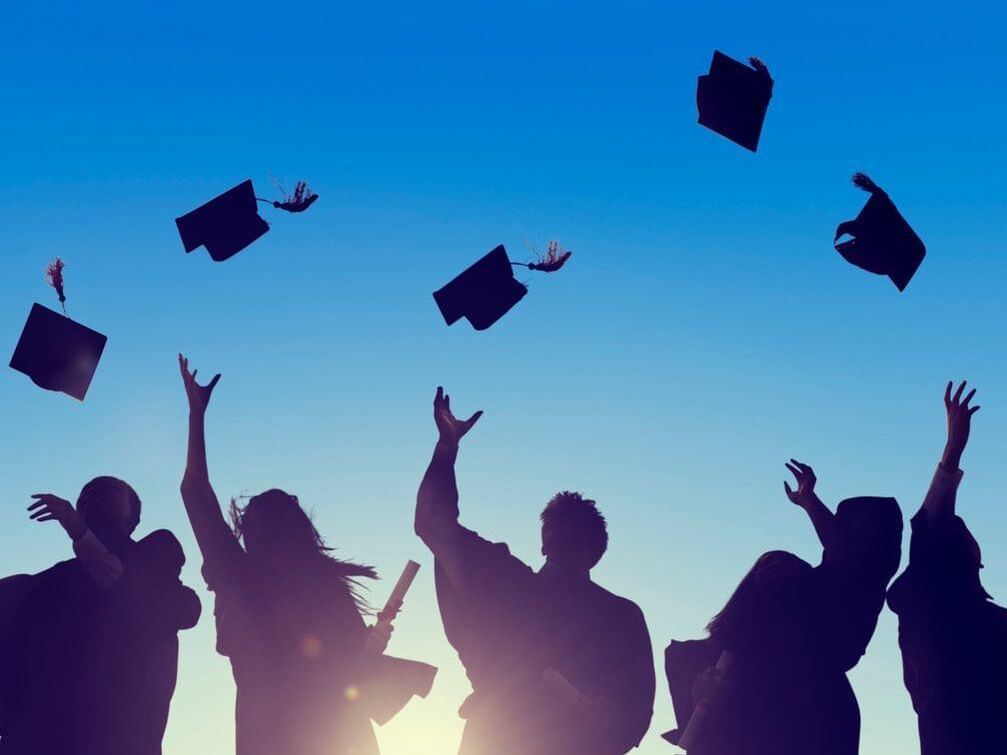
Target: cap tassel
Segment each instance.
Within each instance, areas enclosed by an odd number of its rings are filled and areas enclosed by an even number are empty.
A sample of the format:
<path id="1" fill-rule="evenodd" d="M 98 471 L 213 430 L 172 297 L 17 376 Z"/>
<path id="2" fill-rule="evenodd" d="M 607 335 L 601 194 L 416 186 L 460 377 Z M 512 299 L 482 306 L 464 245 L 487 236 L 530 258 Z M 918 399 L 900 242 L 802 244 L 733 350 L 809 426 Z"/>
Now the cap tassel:
<path id="1" fill-rule="evenodd" d="M 750 56 L 749 61 L 750 65 L 759 73 L 767 78 L 771 78 L 768 67 L 764 61 L 755 56 Z"/>
<path id="2" fill-rule="evenodd" d="M 65 304 L 66 298 L 64 292 L 64 288 L 63 271 L 65 264 L 61 258 L 57 257 L 53 262 L 49 263 L 46 270 L 46 282 L 55 289 L 64 314 L 67 315 Z"/>
<path id="3" fill-rule="evenodd" d="M 527 263 L 511 262 L 512 265 L 524 266 L 530 269 L 548 273 L 555 272 L 562 268 L 567 261 L 572 255 L 572 251 L 561 249 L 558 242 L 554 240 L 549 242 L 546 255 L 540 257 L 537 262 Z"/>
<path id="4" fill-rule="evenodd" d="M 311 191 L 308 187 L 305 181 L 298 181 L 295 186 L 293 193 L 289 194 L 284 191 L 283 201 L 275 201 L 256 197 L 257 201 L 269 203 L 275 208 L 284 210 L 288 212 L 295 213 L 303 212 L 317 200 L 318 194 Z"/>
<path id="5" fill-rule="evenodd" d="M 861 172 L 857 172 L 852 177 L 852 183 L 859 188 L 872 194 L 879 193 L 883 193 L 879 186 L 872 181 L 867 175 Z"/>

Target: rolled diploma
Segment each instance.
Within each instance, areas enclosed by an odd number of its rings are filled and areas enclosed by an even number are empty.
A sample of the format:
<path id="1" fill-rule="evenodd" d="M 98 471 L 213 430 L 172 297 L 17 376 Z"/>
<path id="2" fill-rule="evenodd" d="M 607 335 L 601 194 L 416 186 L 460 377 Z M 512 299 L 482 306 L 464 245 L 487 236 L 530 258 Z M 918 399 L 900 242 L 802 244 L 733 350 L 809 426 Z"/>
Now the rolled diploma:
<path id="1" fill-rule="evenodd" d="M 698 737 L 702 736 L 705 720 L 708 715 L 710 706 L 705 700 L 701 700 L 696 706 L 678 742 L 679 747 L 687 751 L 692 747 Z M 725 650 L 720 655 L 715 667 L 722 675 L 728 673 L 734 658 L 733 653 Z"/>
<path id="2" fill-rule="evenodd" d="M 582 699 L 582 694 L 578 689 L 568 681 L 564 675 L 554 668 L 549 668 L 544 671 L 542 675 L 543 679 L 547 685 L 559 694 L 568 705 L 577 705 Z"/>
<path id="3" fill-rule="evenodd" d="M 378 623 L 390 624 L 401 608 L 405 597 L 418 572 L 421 565 L 410 559 L 406 564 L 389 597 L 383 609 L 379 614 Z"/>

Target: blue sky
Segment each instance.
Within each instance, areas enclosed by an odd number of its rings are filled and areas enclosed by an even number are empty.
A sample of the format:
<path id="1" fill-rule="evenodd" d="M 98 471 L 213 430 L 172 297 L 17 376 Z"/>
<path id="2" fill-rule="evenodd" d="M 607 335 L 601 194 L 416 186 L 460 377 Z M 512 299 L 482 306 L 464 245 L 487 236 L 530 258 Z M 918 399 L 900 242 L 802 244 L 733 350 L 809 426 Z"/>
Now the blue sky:
<path id="1" fill-rule="evenodd" d="M 612 545 L 595 578 L 640 603 L 647 615 L 658 661 L 669 638 L 695 638 L 760 551 L 780 547 L 817 559 L 813 532 L 782 494 L 783 462 L 792 455 L 814 464 L 827 502 L 859 494 L 896 495 L 908 517 L 919 503 L 943 442 L 941 391 L 950 377 L 974 381 L 982 404 L 967 457 L 960 506 L 984 547 L 987 589 L 1007 597 L 1007 520 L 1002 516 L 1007 393 L 1003 332 L 1006 101 L 1002 96 L 1004 8 L 977 4 L 955 14 L 908 3 L 846 3 L 840 12 L 786 1 L 742 8 L 716 2 L 630 2 L 602 6 L 574 3 L 315 5 L 171 3 L 25 4 L 0 10 L 0 66 L 4 96 L 0 159 L 0 342 L 12 351 L 32 301 L 56 305 L 42 278 L 47 261 L 64 256 L 69 313 L 110 338 L 86 403 L 40 391 L 18 372 L 0 372 L 4 418 L 0 564 L 4 573 L 38 570 L 70 552 L 61 531 L 26 521 L 28 494 L 46 489 L 71 497 L 94 474 L 113 473 L 132 481 L 145 502 L 144 529 L 171 527 L 188 549 L 187 581 L 202 588 L 197 556 L 177 491 L 184 461 L 185 406 L 174 357 L 184 350 L 203 373 L 224 373 L 209 416 L 210 469 L 220 497 L 280 486 L 299 494 L 340 554 L 373 562 L 387 578 L 372 591 L 380 604 L 407 557 L 425 565 L 397 627 L 391 651 L 441 666 L 435 691 L 380 731 L 385 755 L 453 752 L 461 729 L 455 711 L 469 688 L 439 627 L 428 556 L 410 531 L 414 494 L 435 437 L 429 406 L 436 384 L 447 386 L 459 411 L 486 410 L 459 459 L 463 521 L 537 564 L 537 512 L 556 489 L 575 488 L 597 499 L 609 519 Z M 247 177 L 269 196 L 272 179 L 306 179 L 322 198 L 303 216 L 268 214 L 272 232 L 226 264 L 183 252 L 172 219 Z M 429 294 L 499 242 L 518 259 L 558 237 L 575 255 L 560 275 L 531 278 L 529 296 L 488 332 L 444 326 Z M 844 263 L 830 247 L 835 224 L 855 216 L 866 197 L 847 183 L 855 170 L 864 170 L 888 191 L 928 246 L 928 257 L 906 292 Z M 226 752 L 232 745 L 233 686 L 226 660 L 217 656 L 208 616 L 183 638 L 180 677 L 164 752 Z M 766 59 L 777 85 L 756 156 L 697 126 L 693 92 L 714 51 Z M 915 751 L 915 721 L 901 678 L 893 618 L 887 614 L 853 680 L 862 705 L 864 755 Z M 654 723 L 640 753 L 669 752 L 657 735 L 674 724 L 666 691 L 660 687 Z"/>

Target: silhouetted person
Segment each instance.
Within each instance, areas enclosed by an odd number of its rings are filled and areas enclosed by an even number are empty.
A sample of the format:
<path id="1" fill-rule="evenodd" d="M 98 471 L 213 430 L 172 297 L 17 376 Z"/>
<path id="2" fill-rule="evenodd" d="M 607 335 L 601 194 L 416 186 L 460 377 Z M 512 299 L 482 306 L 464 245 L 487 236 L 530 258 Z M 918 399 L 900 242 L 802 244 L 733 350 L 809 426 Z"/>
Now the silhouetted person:
<path id="1" fill-rule="evenodd" d="M 198 385 L 186 359 L 178 357 L 189 404 L 189 455 L 181 489 L 185 508 L 204 560 L 203 573 L 214 595 L 218 653 L 229 657 L 237 689 L 236 727 L 237 755 L 367 755 L 379 752 L 370 719 L 386 721 L 415 694 L 425 694 L 430 679 L 429 666 L 382 655 L 391 630 L 365 626 L 361 602 L 356 593 L 356 579 L 376 577 L 373 568 L 335 559 L 295 497 L 275 488 L 252 497 L 243 510 L 232 504 L 233 529 L 226 523 L 208 477 L 204 430 L 204 415 L 219 374 L 205 386 Z"/>
<path id="2" fill-rule="evenodd" d="M 834 515 L 814 493 L 815 477 L 812 467 L 793 460 L 787 465 L 798 481 L 797 491 L 784 484 L 789 499 L 807 512 L 823 547 L 822 563 L 816 568 L 789 552 L 772 551 L 762 555 L 708 627 L 709 639 L 671 644 L 666 653 L 666 669 L 680 729 L 665 736 L 679 743 L 693 716 L 702 717 L 701 731 L 690 730 L 688 753 L 696 755 L 853 755 L 858 751 L 860 721 L 858 704 L 846 675 L 866 650 L 883 606 L 887 584 L 899 566 L 902 519 L 897 503 L 892 498 L 855 498 L 842 501 Z"/>
<path id="3" fill-rule="evenodd" d="M 899 642 L 902 653 L 905 684 L 917 713 L 922 755 L 987 755 L 1006 751 L 1003 715 L 1007 712 L 1007 610 L 993 603 L 980 582 L 979 571 L 983 567 L 979 545 L 955 510 L 957 487 L 963 475 L 959 465 L 970 434 L 971 417 L 980 407 L 970 405 L 975 389 L 962 398 L 964 381 L 952 395 L 952 383 L 948 384 L 945 394 L 948 430 L 946 447 L 920 510 L 913 516 L 909 566 L 894 582 L 888 594 L 888 605 L 899 616 Z"/>
<path id="4" fill-rule="evenodd" d="M 593 502 L 576 493 L 558 493 L 542 512 L 542 552 L 547 562 L 537 573 L 510 553 L 505 544 L 489 542 L 460 524 L 454 467 L 460 439 L 471 429 L 481 412 L 462 422 L 452 415 L 448 398 L 439 387 L 434 404 L 434 416 L 439 434 L 433 457 L 419 489 L 414 529 L 435 556 L 437 595 L 446 634 L 465 667 L 474 691 L 459 710 L 466 723 L 460 751 L 464 755 L 611 755 L 625 753 L 639 744 L 651 720 L 655 686 L 652 650 L 643 614 L 635 604 L 603 589 L 590 580 L 590 572 L 608 547 L 605 521 Z"/>
<path id="5" fill-rule="evenodd" d="M 127 483 L 112 477 L 97 477 L 82 488 L 76 509 L 67 501 L 51 494 L 37 494 L 30 510 L 35 521 L 58 521 L 71 537 L 76 557 L 35 575 L 19 575 L 0 582 L 0 603 L 3 607 L 0 655 L 0 753 L 7 755 L 158 755 L 177 676 L 178 631 L 196 625 L 200 612 L 199 599 L 178 579 L 185 556 L 173 534 L 161 529 L 135 543 L 130 537 L 140 519 L 140 499 Z"/>

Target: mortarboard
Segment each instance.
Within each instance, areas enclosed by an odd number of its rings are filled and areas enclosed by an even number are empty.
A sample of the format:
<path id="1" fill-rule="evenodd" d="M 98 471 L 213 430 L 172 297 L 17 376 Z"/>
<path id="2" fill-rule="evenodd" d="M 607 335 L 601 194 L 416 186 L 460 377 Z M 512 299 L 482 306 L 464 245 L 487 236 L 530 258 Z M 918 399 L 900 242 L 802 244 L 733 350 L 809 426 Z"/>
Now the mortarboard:
<path id="1" fill-rule="evenodd" d="M 696 97 L 700 124 L 752 151 L 756 151 L 773 87 L 773 81 L 764 63 L 757 58 L 750 58 L 751 68 L 715 50 L 709 73 L 699 76 Z"/>
<path id="2" fill-rule="evenodd" d="M 55 289 L 63 310 L 62 315 L 35 302 L 32 308 L 10 362 L 10 367 L 27 375 L 39 386 L 45 389 L 63 392 L 82 401 L 86 394 L 107 341 L 105 336 L 72 320 L 66 315 L 63 272 L 65 262 L 57 257 L 46 269 L 46 281 Z"/>
<path id="3" fill-rule="evenodd" d="M 835 249 L 851 264 L 873 273 L 888 276 L 900 291 L 904 290 L 927 254 L 924 244 L 899 212 L 887 194 L 868 177 L 860 172 L 852 178 L 854 185 L 872 194 L 856 219 L 838 224 L 834 240 L 836 243 L 842 235 L 851 235 L 852 239 L 835 244 Z"/>
<path id="4" fill-rule="evenodd" d="M 31 310 L 10 362 L 10 367 L 27 375 L 36 385 L 47 390 L 63 392 L 79 400 L 84 400 L 107 340 L 105 336 L 72 320 L 67 316 L 35 303 Z"/>
<path id="5" fill-rule="evenodd" d="M 289 212 L 302 212 L 316 200 L 318 195 L 310 192 L 304 182 L 298 182 L 293 193 L 285 196 L 283 201 L 274 201 L 257 198 L 250 178 L 174 221 L 180 234 L 186 253 L 204 245 L 214 261 L 223 261 L 243 250 L 269 230 L 269 225 L 258 213 L 257 202 L 266 202 Z"/>
<path id="6" fill-rule="evenodd" d="M 560 250 L 557 242 L 550 242 L 548 255 L 536 263 L 512 263 L 509 259 L 504 246 L 499 245 L 443 287 L 432 294 L 447 324 L 451 325 L 462 317 L 466 318 L 476 330 L 484 330 L 490 327 L 524 297 L 529 289 L 514 277 L 513 266 L 518 265 L 545 272 L 552 272 L 559 269 L 572 254 L 568 251 Z"/>

